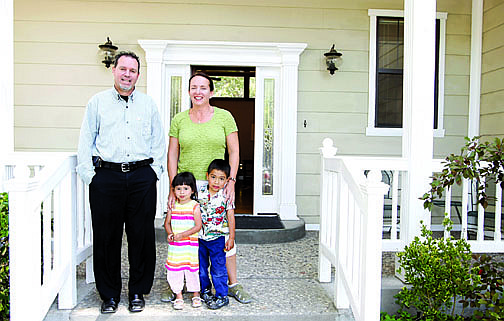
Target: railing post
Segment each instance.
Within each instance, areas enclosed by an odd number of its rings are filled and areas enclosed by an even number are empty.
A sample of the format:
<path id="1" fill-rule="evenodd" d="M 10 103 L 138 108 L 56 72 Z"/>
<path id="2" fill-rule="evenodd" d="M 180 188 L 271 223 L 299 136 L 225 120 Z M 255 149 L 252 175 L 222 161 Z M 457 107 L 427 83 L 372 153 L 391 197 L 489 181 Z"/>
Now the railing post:
<path id="1" fill-rule="evenodd" d="M 362 276 L 361 291 L 363 298 L 360 315 L 364 321 L 374 321 L 380 319 L 381 285 L 382 257 L 382 231 L 383 221 L 382 212 L 384 201 L 383 197 L 388 190 L 389 186 L 381 182 L 382 176 L 380 171 L 372 170 L 368 174 L 365 184 L 361 186 L 363 194 L 367 199 L 367 217 L 363 218 L 362 225 L 363 248 L 361 260 L 363 265 L 362 272 Z"/>
<path id="2" fill-rule="evenodd" d="M 11 320 L 42 320 L 41 313 L 42 309 L 41 296 L 41 217 L 36 205 L 33 201 L 33 192 L 37 187 L 37 182 L 29 178 L 30 172 L 28 166 L 17 165 L 14 172 L 15 179 L 6 183 L 9 193 L 9 238 L 10 246 L 9 250 L 10 262 L 10 312 Z"/>
<path id="3" fill-rule="evenodd" d="M 77 195 L 77 175 L 75 170 L 76 166 L 76 159 L 72 157 L 70 166 L 72 169 L 69 173 L 69 177 L 65 177 L 65 182 L 60 190 L 61 194 L 58 201 L 62 203 L 60 217 L 61 222 L 60 226 L 62 230 L 60 231 L 61 235 L 61 256 L 72 259 L 68 260 L 64 260 L 64 268 L 67 273 L 65 276 L 63 285 L 58 296 L 58 309 L 70 309 L 76 306 L 77 302 L 76 262 L 76 245 L 77 241 L 76 236 Z"/>
<path id="4" fill-rule="evenodd" d="M 328 241 L 328 235 L 331 231 L 328 222 L 328 215 L 330 215 L 330 210 L 328 207 L 328 199 L 332 194 L 328 189 L 328 185 L 329 176 L 325 169 L 325 163 L 324 159 L 335 155 L 337 149 L 333 145 L 332 139 L 326 138 L 323 142 L 323 147 L 320 148 L 321 158 L 320 198 L 319 237 L 319 265 L 318 269 L 319 279 L 320 282 L 331 282 L 331 262 L 323 253 L 322 246 Z"/>

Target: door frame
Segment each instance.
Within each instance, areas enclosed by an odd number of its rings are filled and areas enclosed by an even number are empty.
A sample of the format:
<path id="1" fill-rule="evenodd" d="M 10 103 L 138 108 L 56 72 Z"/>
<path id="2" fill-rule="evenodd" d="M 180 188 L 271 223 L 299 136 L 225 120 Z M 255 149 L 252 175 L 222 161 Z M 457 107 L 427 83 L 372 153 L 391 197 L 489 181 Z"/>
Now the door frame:
<path id="1" fill-rule="evenodd" d="M 276 175 L 277 193 L 278 203 L 276 207 L 282 220 L 298 220 L 296 200 L 296 158 L 298 75 L 299 57 L 308 44 L 304 43 L 229 42 L 213 41 L 146 40 L 137 40 L 145 52 L 147 71 L 147 94 L 153 98 L 159 108 L 165 131 L 167 142 L 170 123 L 170 114 L 169 74 L 178 73 L 182 78 L 182 98 L 181 103 L 182 109 L 187 109 L 189 105 L 189 96 L 184 94 L 188 91 L 188 82 L 191 65 L 208 65 L 270 67 L 278 67 L 280 71 L 278 89 L 279 100 L 275 107 L 279 122 L 275 139 L 282 150 L 274 156 L 278 159 L 279 170 Z M 166 171 L 160 181 L 158 192 L 158 207 L 157 216 L 162 217 L 166 207 L 165 200 L 168 194 L 168 181 Z M 254 157 L 254 163 L 263 161 Z"/>

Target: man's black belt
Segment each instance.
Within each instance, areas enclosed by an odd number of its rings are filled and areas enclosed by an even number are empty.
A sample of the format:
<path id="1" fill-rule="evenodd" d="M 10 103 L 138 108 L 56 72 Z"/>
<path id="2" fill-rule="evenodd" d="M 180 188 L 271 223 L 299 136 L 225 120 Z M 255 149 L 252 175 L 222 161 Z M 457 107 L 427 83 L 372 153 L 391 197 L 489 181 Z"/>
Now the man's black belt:
<path id="1" fill-rule="evenodd" d="M 120 172 L 130 172 L 135 170 L 141 167 L 149 165 L 153 163 L 153 158 L 151 158 L 139 161 L 132 162 L 118 163 L 108 162 L 103 160 L 99 157 L 93 156 L 93 163 L 96 168 L 105 168 Z"/>

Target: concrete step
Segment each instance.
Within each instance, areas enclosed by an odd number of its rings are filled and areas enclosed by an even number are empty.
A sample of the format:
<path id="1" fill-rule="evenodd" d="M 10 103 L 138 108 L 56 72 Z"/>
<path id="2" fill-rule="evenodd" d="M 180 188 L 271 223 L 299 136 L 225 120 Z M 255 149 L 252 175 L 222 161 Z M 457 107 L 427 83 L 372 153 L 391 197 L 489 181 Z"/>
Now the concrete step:
<path id="1" fill-rule="evenodd" d="M 99 311 L 101 301 L 92 283 L 87 286 L 81 278 L 79 285 L 80 292 L 77 306 L 72 311 L 59 311 L 54 304 L 45 321 L 78 320 L 116 320 L 120 319 L 137 320 L 237 320 L 241 321 L 250 320 L 299 321 L 314 320 L 320 321 L 331 320 L 354 321 L 351 310 L 336 310 L 330 295 L 317 280 L 318 254 L 318 232 L 307 232 L 304 238 L 290 242 L 267 244 L 237 244 L 238 280 L 254 299 L 250 304 L 241 304 L 231 297 L 229 305 L 217 311 L 210 310 L 205 307 L 194 309 L 190 307 L 190 296 L 186 293 L 184 310 L 175 312 L 171 304 L 160 302 L 160 296 L 167 284 L 163 263 L 167 248 L 166 242 L 159 242 L 157 264 L 153 289 L 146 299 L 146 308 L 143 312 L 132 314 L 127 309 L 127 289 L 128 269 L 126 240 L 123 248 L 123 266 L 122 275 L 124 283 L 118 312 L 111 315 L 101 315 Z M 84 271 L 81 265 L 78 270 Z"/>
<path id="2" fill-rule="evenodd" d="M 283 229 L 236 229 L 236 242 L 239 244 L 266 244 L 290 242 L 298 240 L 304 237 L 306 233 L 304 220 L 300 219 L 301 220 L 282 220 L 284 227 Z M 162 219 L 156 219 L 155 225 L 156 227 L 156 240 L 159 242 L 166 242 L 166 233 L 163 226 L 164 220 Z"/>
<path id="3" fill-rule="evenodd" d="M 310 320 L 354 320 L 349 311 L 338 311 L 316 281 L 311 279 L 252 279 L 242 280 L 242 284 L 254 298 L 253 302 L 249 304 L 241 304 L 231 297 L 230 304 L 216 311 L 203 307 L 195 309 L 190 306 L 190 294 L 184 294 L 185 305 L 183 310 L 179 311 L 174 310 L 171 303 L 164 303 L 160 301 L 160 296 L 165 285 L 165 280 L 156 279 L 155 285 L 150 295 L 146 297 L 146 309 L 140 313 L 130 313 L 127 308 L 127 290 L 123 291 L 118 313 L 106 316 L 106 320 L 117 320 L 121 319 L 138 320 L 236 320 L 238 316 L 240 320 Z M 70 320 L 84 321 L 104 318 L 105 316 L 100 314 L 99 309 L 101 302 L 94 290 L 70 313 Z"/>

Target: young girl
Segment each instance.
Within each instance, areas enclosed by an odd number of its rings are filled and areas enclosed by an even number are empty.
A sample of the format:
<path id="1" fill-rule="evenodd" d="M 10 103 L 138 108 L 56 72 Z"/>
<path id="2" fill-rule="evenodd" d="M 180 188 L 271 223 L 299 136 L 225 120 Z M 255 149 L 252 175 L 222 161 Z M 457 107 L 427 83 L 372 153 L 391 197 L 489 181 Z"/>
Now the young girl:
<path id="1" fill-rule="evenodd" d="M 176 295 L 174 302 L 174 309 L 178 310 L 182 309 L 184 304 L 182 293 L 185 276 L 187 292 L 194 292 L 192 300 L 192 307 L 196 308 L 201 306 L 200 292 L 198 252 L 198 233 L 202 225 L 200 208 L 197 200 L 196 180 L 192 173 L 188 172 L 184 172 L 176 175 L 172 182 L 172 186 L 176 199 L 175 205 L 167 213 L 164 224 L 165 229 L 168 235 L 167 239 L 169 243 L 168 254 L 165 266 L 167 269 L 167 279 L 171 288 Z"/>

